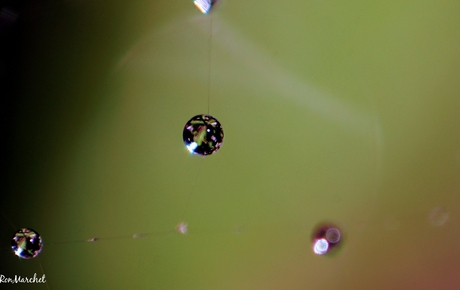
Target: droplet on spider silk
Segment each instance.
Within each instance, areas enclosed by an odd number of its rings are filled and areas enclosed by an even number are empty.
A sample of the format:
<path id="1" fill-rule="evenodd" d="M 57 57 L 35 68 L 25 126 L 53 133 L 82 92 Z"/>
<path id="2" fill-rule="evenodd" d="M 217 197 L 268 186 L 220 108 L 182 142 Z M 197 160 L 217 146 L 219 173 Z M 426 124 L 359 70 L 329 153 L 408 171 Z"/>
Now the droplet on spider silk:
<path id="1" fill-rule="evenodd" d="M 202 115 L 197 115 L 190 119 L 186 124 L 183 131 L 183 140 L 189 152 L 195 154 L 205 156 L 213 154 L 219 150 L 222 145 L 224 137 L 222 126 L 217 119 L 209 115 L 204 114 Z"/>
<path id="2" fill-rule="evenodd" d="M 17 256 L 24 259 L 28 259 L 35 258 L 42 251 L 43 245 L 43 241 L 39 234 L 35 231 L 29 228 L 22 228 L 17 231 L 13 237 L 11 242 L 14 253 Z"/>
<path id="3" fill-rule="evenodd" d="M 443 226 L 448 220 L 449 218 L 449 214 L 447 210 L 446 212 L 446 209 L 442 207 L 435 207 L 429 212 L 428 216 L 428 220 L 430 224 L 434 226 L 439 227 Z"/>
<path id="4" fill-rule="evenodd" d="M 312 244 L 313 252 L 318 255 L 324 255 L 332 252 L 336 250 L 341 244 L 343 240 L 343 236 L 341 230 L 337 227 L 333 225 L 329 224 L 322 224 L 317 226 L 313 232 L 312 237 Z"/>
<path id="5" fill-rule="evenodd" d="M 207 14 L 210 12 L 213 7 L 218 1 L 219 0 L 194 0 L 194 3 L 195 5 L 202 13 Z"/>

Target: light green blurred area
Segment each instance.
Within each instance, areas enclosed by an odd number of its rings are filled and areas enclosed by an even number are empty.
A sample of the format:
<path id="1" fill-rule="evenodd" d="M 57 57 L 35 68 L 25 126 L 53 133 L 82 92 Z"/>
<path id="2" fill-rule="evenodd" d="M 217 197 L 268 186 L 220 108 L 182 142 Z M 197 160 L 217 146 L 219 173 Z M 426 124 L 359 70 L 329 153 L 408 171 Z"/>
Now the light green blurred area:
<path id="1" fill-rule="evenodd" d="M 201 15 L 191 1 L 140 1 L 133 4 L 96 2 L 50 5 L 23 36 L 28 65 L 23 77 L 25 101 L 18 114 L 15 161 L 9 191 L 0 209 L 15 227 L 30 227 L 38 231 L 46 243 L 38 260 L 18 260 L 8 249 L 12 228 L 4 218 L 1 235 L 6 248 L 1 253 L 1 273 L 7 276 L 41 274 L 40 261 L 51 289 L 457 289 L 460 284 L 459 272 L 460 132 L 459 98 L 460 56 L 460 3 L 456 1 L 388 1 L 379 3 L 306 1 L 222 1 L 210 15 Z M 182 128 L 192 116 L 208 112 L 222 123 L 225 135 L 224 144 L 216 154 L 205 158 L 189 155 L 182 141 Z M 340 225 L 346 237 L 341 251 L 334 257 L 316 257 L 311 250 L 311 233 L 316 225 L 326 220 Z M 7 285 L 12 289 L 47 289 L 45 285 Z M 180 221 L 188 222 L 187 236 L 173 230 Z M 143 239 L 132 239 L 135 233 L 151 233 Z M 438 222 L 448 212 L 447 223 Z M 99 242 L 83 242 L 98 236 Z"/>

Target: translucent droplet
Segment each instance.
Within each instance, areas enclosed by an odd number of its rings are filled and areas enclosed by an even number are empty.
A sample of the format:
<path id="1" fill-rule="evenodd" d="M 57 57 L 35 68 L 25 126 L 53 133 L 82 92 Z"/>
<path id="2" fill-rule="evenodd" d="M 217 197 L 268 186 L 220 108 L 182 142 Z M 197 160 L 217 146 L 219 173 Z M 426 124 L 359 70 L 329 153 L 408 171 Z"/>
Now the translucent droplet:
<path id="1" fill-rule="evenodd" d="M 313 231 L 312 240 L 313 246 L 312 246 L 314 254 L 323 255 L 329 253 L 340 245 L 342 241 L 342 234 L 338 227 L 334 226 L 330 224 L 321 224 Z"/>
<path id="2" fill-rule="evenodd" d="M 188 232 L 188 228 L 186 227 L 188 227 L 187 223 L 183 222 L 182 222 L 178 225 L 177 225 L 176 229 L 179 233 L 184 234 L 186 234 Z"/>
<path id="3" fill-rule="evenodd" d="M 35 257 L 41 252 L 43 247 L 43 243 L 42 239 L 39 234 L 35 231 L 29 228 L 23 228 L 18 230 L 15 234 L 12 239 L 12 248 L 15 254 L 19 257 L 25 259 L 30 259 Z"/>
<path id="4" fill-rule="evenodd" d="M 143 238 L 147 236 L 147 234 L 139 233 L 137 233 L 133 235 L 134 240 L 135 239 L 138 239 Z"/>
<path id="5" fill-rule="evenodd" d="M 194 3 L 195 5 L 202 13 L 207 14 L 209 13 L 212 8 L 217 2 L 217 0 L 194 0 Z"/>
<path id="6" fill-rule="evenodd" d="M 334 228 L 329 228 L 326 232 L 326 240 L 330 243 L 337 243 L 340 241 L 341 235 L 338 229 Z"/>
<path id="7" fill-rule="evenodd" d="M 183 140 L 187 148 L 191 153 L 204 156 L 213 154 L 220 148 L 223 142 L 224 135 L 223 130 L 220 123 L 213 117 L 209 115 L 197 115 L 188 121 L 185 126 L 183 132 Z"/>
<path id="8" fill-rule="evenodd" d="M 432 209 L 428 215 L 428 220 L 431 225 L 439 227 L 442 226 L 448 221 L 449 217 L 449 213 L 442 207 L 436 207 Z"/>

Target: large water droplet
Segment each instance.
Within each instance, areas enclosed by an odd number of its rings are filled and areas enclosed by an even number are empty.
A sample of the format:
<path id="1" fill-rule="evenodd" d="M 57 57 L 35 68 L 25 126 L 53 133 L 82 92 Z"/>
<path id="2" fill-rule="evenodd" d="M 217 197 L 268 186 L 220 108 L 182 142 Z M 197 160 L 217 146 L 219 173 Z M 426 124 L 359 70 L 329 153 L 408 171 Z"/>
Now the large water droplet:
<path id="1" fill-rule="evenodd" d="M 338 227 L 330 224 L 322 224 L 317 226 L 313 232 L 312 237 L 312 243 L 313 243 L 312 247 L 315 254 L 322 255 L 329 253 L 338 247 L 341 243 L 343 239 L 342 234 Z"/>
<path id="2" fill-rule="evenodd" d="M 183 132 L 183 140 L 187 148 L 191 153 L 204 156 L 213 154 L 220 148 L 223 142 L 224 135 L 223 130 L 220 123 L 212 116 L 203 114 L 195 116 L 188 121 L 185 126 Z"/>
<path id="3" fill-rule="evenodd" d="M 12 239 L 12 248 L 15 254 L 19 257 L 25 259 L 30 259 L 36 257 L 41 251 L 43 247 L 43 243 L 42 239 L 39 234 L 35 231 L 29 228 L 23 228 L 18 230 L 15 234 Z"/>

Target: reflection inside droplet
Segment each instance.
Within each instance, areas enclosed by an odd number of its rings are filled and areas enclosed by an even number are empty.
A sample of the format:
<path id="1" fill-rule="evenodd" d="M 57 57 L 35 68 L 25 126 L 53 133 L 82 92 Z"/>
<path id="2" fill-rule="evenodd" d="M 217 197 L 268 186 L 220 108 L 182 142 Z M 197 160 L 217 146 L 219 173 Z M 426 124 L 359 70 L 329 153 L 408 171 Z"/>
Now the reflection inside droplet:
<path id="1" fill-rule="evenodd" d="M 196 142 L 194 142 L 190 143 L 190 144 L 186 146 L 189 152 L 192 153 L 194 152 L 198 145 Z"/>
<path id="2" fill-rule="evenodd" d="M 313 252 L 318 255 L 323 255 L 330 252 L 341 244 L 342 240 L 342 233 L 337 227 L 330 224 L 322 224 L 317 226 L 313 232 L 312 237 L 313 248 Z"/>
<path id="3" fill-rule="evenodd" d="M 43 247 L 43 243 L 42 239 L 39 234 L 35 231 L 29 228 L 23 228 L 18 230 L 13 237 L 12 242 L 12 248 L 15 254 L 19 257 L 24 259 L 28 259 L 36 257 L 41 251 Z"/>
<path id="4" fill-rule="evenodd" d="M 195 116 L 188 121 L 185 126 L 183 132 L 183 140 L 186 146 L 187 150 L 191 153 L 204 156 L 213 154 L 219 150 L 223 142 L 224 134 L 220 123 L 212 116 L 203 114 Z"/>

